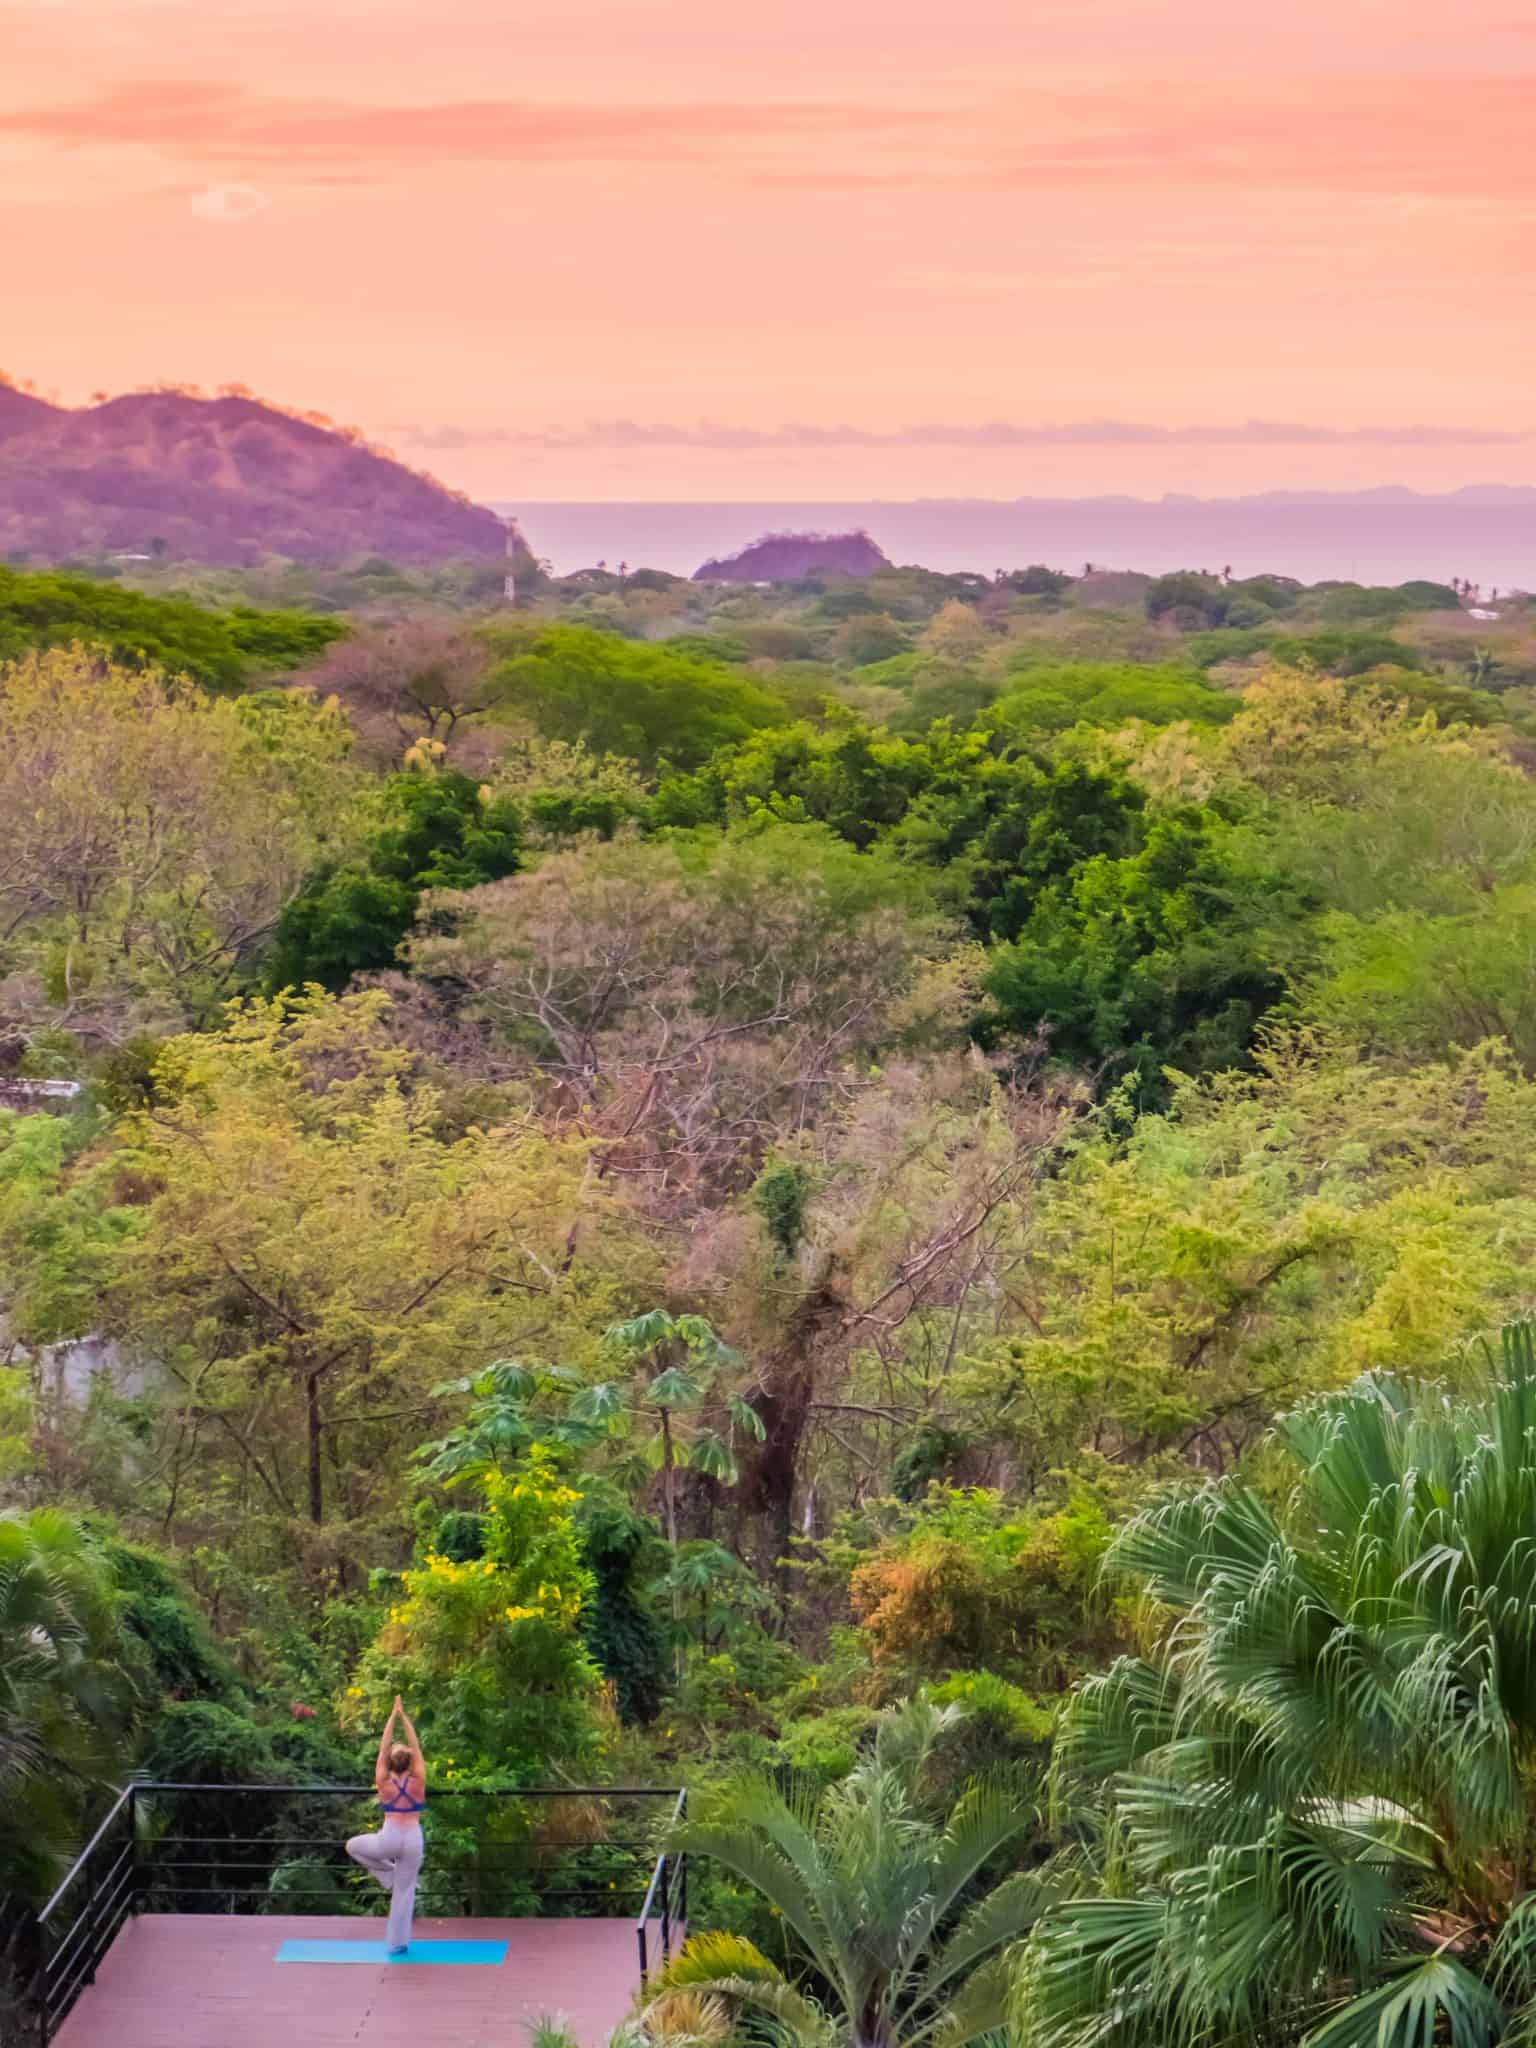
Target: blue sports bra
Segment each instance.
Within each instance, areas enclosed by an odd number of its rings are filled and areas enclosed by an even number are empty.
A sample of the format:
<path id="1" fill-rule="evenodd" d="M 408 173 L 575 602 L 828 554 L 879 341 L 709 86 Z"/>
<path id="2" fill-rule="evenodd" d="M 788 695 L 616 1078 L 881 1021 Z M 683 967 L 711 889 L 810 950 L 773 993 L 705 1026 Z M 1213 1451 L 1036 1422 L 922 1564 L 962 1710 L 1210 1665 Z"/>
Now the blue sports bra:
<path id="1" fill-rule="evenodd" d="M 402 1777 L 392 1773 L 391 1777 L 396 1790 L 395 1800 L 380 1799 L 380 1807 L 386 1814 L 412 1814 L 424 1810 L 425 1800 L 415 1800 L 411 1795 L 408 1777 Z"/>

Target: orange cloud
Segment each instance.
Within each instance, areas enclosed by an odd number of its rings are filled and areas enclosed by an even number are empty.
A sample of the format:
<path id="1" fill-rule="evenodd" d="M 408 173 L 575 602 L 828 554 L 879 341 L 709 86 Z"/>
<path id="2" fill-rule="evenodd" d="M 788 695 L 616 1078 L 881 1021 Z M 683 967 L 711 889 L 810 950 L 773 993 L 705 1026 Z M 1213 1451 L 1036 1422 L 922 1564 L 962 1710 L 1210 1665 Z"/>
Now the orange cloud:
<path id="1" fill-rule="evenodd" d="M 1342 75 L 1242 81 L 1115 79 L 1064 88 L 1027 87 L 986 101 L 882 104 L 849 99 L 558 102 L 538 99 L 467 99 L 372 104 L 256 93 L 228 83 L 153 79 L 122 83 L 81 101 L 16 108 L 0 115 L 0 133 L 72 149 L 132 146 L 175 159 L 276 176 L 413 168 L 434 163 L 610 163 L 726 167 L 771 184 L 872 188 L 904 183 L 1018 189 L 1116 186 L 1204 186 L 1214 193 L 1271 188 L 1449 200 L 1494 197 L 1505 206 L 1536 197 L 1536 71 L 1455 74 L 1430 93 L 1420 75 Z"/>
<path id="2" fill-rule="evenodd" d="M 166 155 L 274 172 L 297 163 L 312 168 L 368 160 L 381 166 L 457 160 L 514 163 L 531 160 L 691 163 L 747 154 L 756 148 L 923 134 L 944 118 L 931 110 L 821 102 L 565 104 L 512 100 L 459 100 L 434 104 L 359 105 L 259 96 L 225 83 L 142 80 L 114 88 L 90 100 L 0 113 L 0 132 L 68 147 L 139 146 Z"/>

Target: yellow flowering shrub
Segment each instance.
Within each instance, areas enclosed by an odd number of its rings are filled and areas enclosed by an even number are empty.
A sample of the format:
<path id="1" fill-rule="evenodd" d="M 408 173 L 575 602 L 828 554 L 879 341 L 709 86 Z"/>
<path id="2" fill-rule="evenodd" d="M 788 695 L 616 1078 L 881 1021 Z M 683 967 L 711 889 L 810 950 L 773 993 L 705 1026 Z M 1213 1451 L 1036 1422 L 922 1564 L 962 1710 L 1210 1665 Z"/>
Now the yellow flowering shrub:
<path id="1" fill-rule="evenodd" d="M 564 1482 L 547 1453 L 535 1446 L 516 1475 L 483 1474 L 485 1543 L 481 1557 L 459 1561 L 431 1551 L 402 1576 L 400 1592 L 338 1708 L 343 1724 L 361 1731 L 381 1720 L 397 1690 L 409 1701 L 438 1778 L 492 1774 L 528 1782 L 593 1759 L 598 1741 L 599 1675 L 581 1641 L 579 1623 L 593 1583 L 581 1561 L 574 1514 L 582 1495 Z"/>

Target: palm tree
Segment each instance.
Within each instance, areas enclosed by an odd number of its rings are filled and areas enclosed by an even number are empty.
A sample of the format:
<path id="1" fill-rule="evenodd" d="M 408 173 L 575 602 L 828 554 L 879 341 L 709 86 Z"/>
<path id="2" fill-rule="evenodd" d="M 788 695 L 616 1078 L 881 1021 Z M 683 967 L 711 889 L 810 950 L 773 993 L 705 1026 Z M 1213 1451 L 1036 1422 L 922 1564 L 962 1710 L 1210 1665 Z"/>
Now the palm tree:
<path id="1" fill-rule="evenodd" d="M 1039 1819 L 1033 1788 L 1008 1772 L 972 1779 L 947 1815 L 936 1814 L 923 1795 L 923 1778 L 936 1741 L 960 1716 L 919 1700 L 881 1716 L 872 1748 L 845 1779 L 830 1788 L 787 1796 L 766 1778 L 745 1779 L 727 1792 L 710 1818 L 678 1829 L 673 1847 L 706 1856 L 756 1889 L 782 1917 L 816 1981 L 815 1991 L 798 1986 L 744 1938 L 719 1934 L 696 1935 L 654 1982 L 643 2022 L 663 2035 L 683 1999 L 684 2032 L 703 2033 L 700 2016 L 722 2009 L 743 2021 L 756 2020 L 810 2048 L 957 2048 L 1001 2027 L 1007 2019 L 1009 1978 L 1003 1952 L 1032 1926 L 1048 1894 L 1037 1874 L 1017 1871 L 989 1890 L 977 1891 L 988 1865 L 1030 1836 Z"/>
<path id="2" fill-rule="evenodd" d="M 1097 1837 L 1084 1852 L 1095 1882 L 1044 1916 L 1020 1974 L 1018 2019 L 1033 2048 L 1220 2048 L 1304 2040 L 1315 2048 L 1481 2048 L 1536 2039 L 1536 1650 L 1536 1345 L 1526 1327 L 1504 1332 L 1502 1367 L 1471 1396 L 1397 1378 L 1368 1378 L 1291 1416 L 1277 1431 L 1296 1481 L 1279 1512 L 1242 1484 L 1218 1483 L 1165 1500 L 1126 1527 L 1110 1557 L 1165 1619 L 1152 1656 L 1124 1659 L 1077 1692 L 1058 1739 L 1057 1772 L 1062 1802 L 1097 1801 Z"/>
<path id="3" fill-rule="evenodd" d="M 112 1576 L 102 1559 L 68 1516 L 41 1508 L 28 1514 L 0 1514 L 0 1815 L 0 1896 L 30 1897 L 45 1890 L 111 1764 L 127 1698 Z"/>

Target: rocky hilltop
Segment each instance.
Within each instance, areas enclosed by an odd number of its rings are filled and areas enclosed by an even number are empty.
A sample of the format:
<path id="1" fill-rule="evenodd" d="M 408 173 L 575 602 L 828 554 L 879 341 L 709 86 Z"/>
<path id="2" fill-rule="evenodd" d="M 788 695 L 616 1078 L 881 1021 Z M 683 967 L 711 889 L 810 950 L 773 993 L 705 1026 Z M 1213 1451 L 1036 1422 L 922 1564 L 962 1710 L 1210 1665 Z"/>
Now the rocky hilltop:
<path id="1" fill-rule="evenodd" d="M 783 533 L 764 536 L 734 556 L 706 561 L 694 574 L 694 581 L 769 583 L 800 580 L 808 577 L 863 578 L 892 565 L 866 532 L 859 530 L 841 534 Z"/>
<path id="2" fill-rule="evenodd" d="M 375 554 L 405 564 L 498 555 L 505 550 L 505 528 L 498 517 L 328 423 L 293 415 L 245 396 L 198 397 L 170 390 L 130 394 L 82 409 L 62 409 L 10 385 L 0 385 L 0 554 L 43 562 L 106 552 L 140 552 L 211 564 L 243 564 L 274 554 L 316 564 Z"/>

